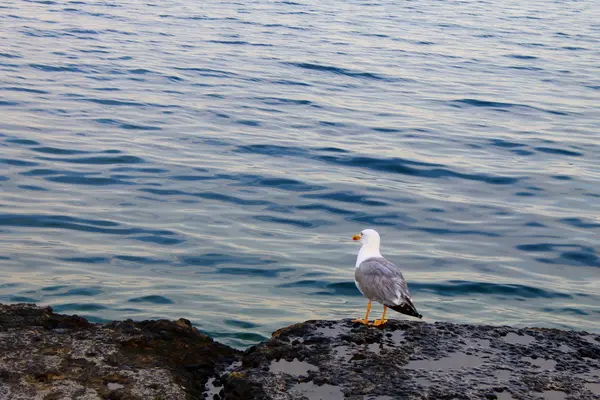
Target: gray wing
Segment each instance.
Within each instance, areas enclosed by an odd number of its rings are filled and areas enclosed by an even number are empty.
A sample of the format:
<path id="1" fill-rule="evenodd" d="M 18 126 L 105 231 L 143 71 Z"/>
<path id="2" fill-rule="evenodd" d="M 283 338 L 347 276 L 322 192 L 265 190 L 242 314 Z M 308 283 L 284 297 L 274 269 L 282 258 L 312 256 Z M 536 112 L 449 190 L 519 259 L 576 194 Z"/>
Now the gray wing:
<path id="1" fill-rule="evenodd" d="M 395 306 L 411 302 L 411 297 L 407 285 L 401 272 L 395 265 L 384 258 L 375 257 L 367 259 L 361 263 L 355 271 L 355 277 L 356 283 L 359 289 L 367 298 L 378 302 L 388 306 Z"/>

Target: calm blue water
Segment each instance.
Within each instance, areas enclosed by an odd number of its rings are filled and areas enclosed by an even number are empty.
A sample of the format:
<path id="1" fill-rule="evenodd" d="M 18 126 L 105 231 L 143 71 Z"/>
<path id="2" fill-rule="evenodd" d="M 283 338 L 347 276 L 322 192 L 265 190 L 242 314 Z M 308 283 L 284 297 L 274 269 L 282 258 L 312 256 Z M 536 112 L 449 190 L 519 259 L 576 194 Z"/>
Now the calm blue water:
<path id="1" fill-rule="evenodd" d="M 98 320 L 184 317 L 225 343 L 243 347 L 263 339 L 279 327 L 308 319 L 362 316 L 365 302 L 353 285 L 353 270 L 357 248 L 350 236 L 368 226 L 379 230 L 383 239 L 382 253 L 403 268 L 417 306 L 427 320 L 562 327 L 600 332 L 600 44 L 599 3 L 594 1 L 359 1 L 323 0 L 228 2 L 222 1 L 5 1 L 0 8 L 0 302 L 36 302 Z"/>

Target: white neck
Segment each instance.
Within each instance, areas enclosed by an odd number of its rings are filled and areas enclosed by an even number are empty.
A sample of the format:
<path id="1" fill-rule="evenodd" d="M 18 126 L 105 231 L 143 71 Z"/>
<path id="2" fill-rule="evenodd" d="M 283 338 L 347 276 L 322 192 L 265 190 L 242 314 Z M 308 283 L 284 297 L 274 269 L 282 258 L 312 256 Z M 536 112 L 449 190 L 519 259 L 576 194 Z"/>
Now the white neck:
<path id="1" fill-rule="evenodd" d="M 378 245 L 368 244 L 364 244 L 360 249 L 358 254 L 356 263 L 355 267 L 358 268 L 361 263 L 365 260 L 369 258 L 378 257 L 382 257 L 379 250 L 379 246 Z"/>

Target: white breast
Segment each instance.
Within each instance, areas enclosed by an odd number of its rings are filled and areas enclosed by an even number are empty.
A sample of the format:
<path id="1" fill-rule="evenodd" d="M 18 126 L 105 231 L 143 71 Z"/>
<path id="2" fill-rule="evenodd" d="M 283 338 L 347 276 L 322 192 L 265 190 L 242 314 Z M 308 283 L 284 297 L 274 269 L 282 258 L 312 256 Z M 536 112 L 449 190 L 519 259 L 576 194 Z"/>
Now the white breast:
<path id="1" fill-rule="evenodd" d="M 355 268 L 359 267 L 361 263 L 367 259 L 375 257 L 382 257 L 378 249 L 374 249 L 363 246 L 360 250 L 358 254 L 356 263 Z"/>

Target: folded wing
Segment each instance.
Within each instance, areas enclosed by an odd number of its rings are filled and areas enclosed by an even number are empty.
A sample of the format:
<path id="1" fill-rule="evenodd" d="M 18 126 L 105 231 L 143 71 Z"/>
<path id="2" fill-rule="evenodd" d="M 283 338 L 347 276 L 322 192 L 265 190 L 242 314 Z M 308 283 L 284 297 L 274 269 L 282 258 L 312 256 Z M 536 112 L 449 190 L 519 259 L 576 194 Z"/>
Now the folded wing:
<path id="1" fill-rule="evenodd" d="M 381 256 L 367 259 L 361 263 L 355 271 L 355 278 L 357 285 L 362 293 L 368 298 L 383 304 L 394 310 L 403 314 L 419 318 L 423 317 L 418 312 L 412 301 L 406 282 L 399 268 Z"/>

